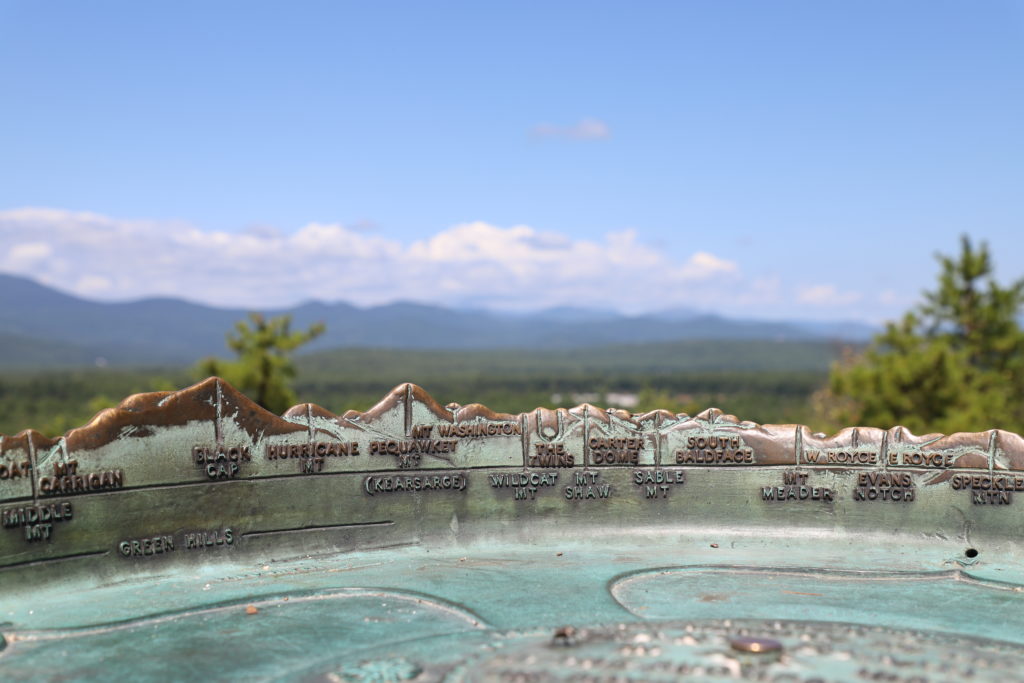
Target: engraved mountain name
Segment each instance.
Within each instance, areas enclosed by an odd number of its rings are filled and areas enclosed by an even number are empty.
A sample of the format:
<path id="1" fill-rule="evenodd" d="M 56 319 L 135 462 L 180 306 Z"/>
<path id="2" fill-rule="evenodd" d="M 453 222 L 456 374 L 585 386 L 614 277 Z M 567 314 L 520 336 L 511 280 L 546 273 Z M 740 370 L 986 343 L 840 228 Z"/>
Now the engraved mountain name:
<path id="1" fill-rule="evenodd" d="M 259 554 L 287 550 L 373 548 L 443 536 L 458 538 L 493 533 L 532 521 L 551 533 L 586 523 L 606 529 L 694 524 L 693 510 L 750 527 L 840 528 L 855 531 L 919 524 L 931 534 L 953 534 L 966 514 L 972 524 L 1015 532 L 1022 526 L 1015 494 L 1024 490 L 1024 439 L 999 429 L 976 433 L 914 435 L 903 429 L 847 428 L 830 437 L 797 425 L 758 425 L 712 409 L 693 416 L 660 411 L 638 414 L 586 405 L 516 414 L 497 413 L 479 404 L 442 406 L 415 384 L 398 385 L 370 410 L 336 414 L 313 404 L 296 405 L 280 416 L 268 413 L 221 379 L 211 378 L 182 391 L 134 395 L 95 416 L 88 424 L 53 440 L 31 430 L 0 438 L 0 570 L 36 574 L 60 563 L 61 572 L 118 562 L 201 562 L 217 553 Z"/>

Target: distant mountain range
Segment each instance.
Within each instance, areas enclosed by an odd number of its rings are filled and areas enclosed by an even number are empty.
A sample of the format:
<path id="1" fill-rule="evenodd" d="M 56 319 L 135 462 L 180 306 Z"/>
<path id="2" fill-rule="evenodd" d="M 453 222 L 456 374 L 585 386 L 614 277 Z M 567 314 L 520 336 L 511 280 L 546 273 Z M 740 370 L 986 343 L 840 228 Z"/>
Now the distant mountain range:
<path id="1" fill-rule="evenodd" d="M 634 317 L 595 309 L 560 308 L 525 314 L 505 314 L 481 310 L 456 310 L 414 303 L 399 303 L 362 309 L 346 303 L 311 302 L 290 308 L 264 311 L 272 315 L 290 313 L 297 328 L 319 321 L 326 323 L 327 332 L 307 347 L 308 351 L 347 347 L 376 347 L 418 349 L 562 349 L 694 339 L 735 339 L 785 341 L 837 340 L 862 342 L 878 330 L 859 322 L 839 323 L 778 322 L 732 319 L 695 311 L 677 310 Z M 0 367 L 63 367 L 108 363 L 118 365 L 186 365 L 208 355 L 227 355 L 225 336 L 235 322 L 246 316 L 249 309 L 217 308 L 175 299 L 157 298 L 121 303 L 96 302 L 72 296 L 23 278 L 0 274 Z"/>

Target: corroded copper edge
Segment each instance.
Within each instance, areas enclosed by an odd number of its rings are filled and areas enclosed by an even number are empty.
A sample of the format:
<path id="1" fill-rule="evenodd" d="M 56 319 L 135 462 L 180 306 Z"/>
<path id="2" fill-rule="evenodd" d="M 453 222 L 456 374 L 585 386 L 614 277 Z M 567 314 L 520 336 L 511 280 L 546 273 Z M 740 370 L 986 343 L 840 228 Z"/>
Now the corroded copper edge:
<path id="1" fill-rule="evenodd" d="M 881 442 L 975 448 L 979 449 L 996 438 L 1024 445 L 1024 438 L 1003 430 L 969 433 L 915 435 L 901 425 L 887 430 L 864 427 L 847 427 L 828 437 L 801 425 L 763 425 L 741 420 L 716 408 L 709 408 L 693 416 L 661 410 L 638 413 L 617 409 L 601 409 L 589 404 L 568 408 L 538 408 L 526 414 L 498 413 L 478 403 L 442 406 L 424 389 L 410 382 L 398 385 L 367 411 L 350 410 L 339 416 L 316 404 L 308 403 L 296 405 L 279 416 L 267 411 L 222 379 L 211 377 L 180 391 L 133 394 L 125 399 L 116 407 L 100 411 L 86 425 L 71 430 L 61 437 L 49 438 L 35 430 L 24 430 L 12 436 L 0 435 L 0 451 L 15 449 L 49 449 L 62 440 L 68 448 L 95 448 L 120 438 L 128 431 L 136 436 L 143 436 L 154 427 L 182 425 L 221 417 L 230 417 L 250 434 L 270 435 L 291 433 L 303 429 L 310 418 L 345 423 L 370 422 L 410 400 L 418 402 L 439 419 L 453 424 L 481 420 L 521 420 L 535 414 L 541 419 L 557 419 L 558 414 L 607 423 L 614 419 L 630 423 L 642 432 L 697 424 L 715 428 L 737 429 L 751 435 L 758 434 L 771 438 L 788 434 L 800 439 L 804 445 L 825 448 L 877 444 Z"/>

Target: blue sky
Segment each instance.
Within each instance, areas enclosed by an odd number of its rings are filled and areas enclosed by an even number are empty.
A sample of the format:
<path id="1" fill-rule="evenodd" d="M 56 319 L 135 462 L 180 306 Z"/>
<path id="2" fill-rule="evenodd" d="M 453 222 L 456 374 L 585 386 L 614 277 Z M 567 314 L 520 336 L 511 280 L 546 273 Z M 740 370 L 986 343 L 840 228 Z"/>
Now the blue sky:
<path id="1" fill-rule="evenodd" d="M 19 273 L 92 298 L 117 299 L 170 294 L 219 304 L 280 305 L 315 297 L 369 304 L 398 299 L 514 309 L 570 304 L 638 311 L 685 306 L 739 316 L 886 319 L 909 307 L 936 276 L 935 251 L 954 252 L 961 232 L 991 243 L 1002 280 L 1024 276 L 1024 2 L 511 2 L 49 3 L 0 1 L 0 272 Z"/>

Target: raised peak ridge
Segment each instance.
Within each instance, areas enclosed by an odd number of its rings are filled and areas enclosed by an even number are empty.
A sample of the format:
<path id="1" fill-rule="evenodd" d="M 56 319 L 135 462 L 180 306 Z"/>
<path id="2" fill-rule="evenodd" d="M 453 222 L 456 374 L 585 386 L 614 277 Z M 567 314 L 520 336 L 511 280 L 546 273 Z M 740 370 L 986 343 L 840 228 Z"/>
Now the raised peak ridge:
<path id="1" fill-rule="evenodd" d="M 116 439 L 128 430 L 140 436 L 148 427 L 183 425 L 193 421 L 231 418 L 250 434 L 279 434 L 297 431 L 308 418 L 342 422 L 370 422 L 396 410 L 406 411 L 413 403 L 418 404 L 439 420 L 454 423 L 473 421 L 520 421 L 532 417 L 536 419 L 585 418 L 605 423 L 615 420 L 631 423 L 640 429 L 659 429 L 663 426 L 699 423 L 715 428 L 761 429 L 774 431 L 795 430 L 807 441 L 837 443 L 871 442 L 886 439 L 891 443 L 901 442 L 922 444 L 945 440 L 960 441 L 986 439 L 999 430 L 971 433 L 915 435 L 903 426 L 896 426 L 886 430 L 873 427 L 845 427 L 831 436 L 815 433 L 804 425 L 758 425 L 712 407 L 692 416 L 659 409 L 635 414 L 621 409 L 605 409 L 586 403 L 568 409 L 539 407 L 527 413 L 515 414 L 497 412 L 479 403 L 442 405 L 422 387 L 412 383 L 399 384 L 367 411 L 348 410 L 339 415 L 317 404 L 304 403 L 291 407 L 280 416 L 268 411 L 223 379 L 210 377 L 182 390 L 141 393 L 128 396 L 115 407 L 102 410 L 84 425 L 54 439 L 30 428 L 11 436 L 0 435 L 0 453 L 10 448 L 49 447 L 63 438 L 77 447 L 94 447 Z"/>

